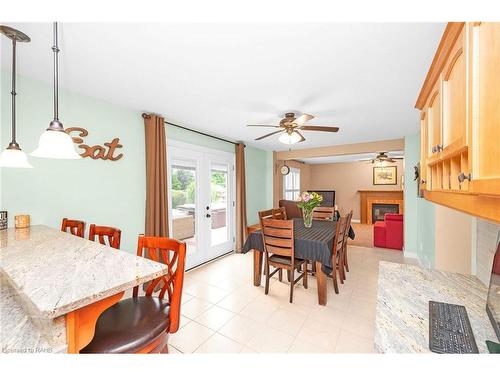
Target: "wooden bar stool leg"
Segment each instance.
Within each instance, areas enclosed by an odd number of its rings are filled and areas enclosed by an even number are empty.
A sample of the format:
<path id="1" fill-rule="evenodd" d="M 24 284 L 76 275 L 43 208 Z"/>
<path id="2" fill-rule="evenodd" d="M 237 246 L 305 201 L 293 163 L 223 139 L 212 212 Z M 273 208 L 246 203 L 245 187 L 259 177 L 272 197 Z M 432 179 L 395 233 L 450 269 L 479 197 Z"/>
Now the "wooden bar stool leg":
<path id="1" fill-rule="evenodd" d="M 290 287 L 290 303 L 293 303 L 293 299 L 294 281 L 295 278 L 294 275 L 295 270 L 292 265 L 291 270 L 289 270 L 289 274 L 291 278 Z"/>
<path id="2" fill-rule="evenodd" d="M 305 289 L 308 289 L 308 271 L 307 266 L 308 262 L 306 261 L 303 265 L 303 274 L 304 272 L 303 281 L 303 285 Z"/>
<path id="3" fill-rule="evenodd" d="M 279 272 L 279 281 L 282 282 L 282 269 L 280 269 Z"/>
<path id="4" fill-rule="evenodd" d="M 332 277 L 334 286 L 334 290 L 336 294 L 339 294 L 339 292 L 337 280 L 336 264 L 333 268 Z"/>
<path id="5" fill-rule="evenodd" d="M 269 282 L 270 276 L 269 278 L 270 272 L 270 267 L 268 259 L 266 253 L 265 266 L 266 275 L 265 290 L 265 294 L 267 295 L 269 291 Z"/>

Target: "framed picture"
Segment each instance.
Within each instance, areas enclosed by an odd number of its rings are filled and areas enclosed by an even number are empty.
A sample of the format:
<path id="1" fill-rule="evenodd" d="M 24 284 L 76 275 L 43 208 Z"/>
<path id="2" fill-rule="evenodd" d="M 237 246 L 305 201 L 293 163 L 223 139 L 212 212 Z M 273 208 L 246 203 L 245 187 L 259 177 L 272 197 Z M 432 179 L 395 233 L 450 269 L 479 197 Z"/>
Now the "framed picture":
<path id="1" fill-rule="evenodd" d="M 384 166 L 382 167 L 373 167 L 373 185 L 397 185 L 397 166 Z"/>

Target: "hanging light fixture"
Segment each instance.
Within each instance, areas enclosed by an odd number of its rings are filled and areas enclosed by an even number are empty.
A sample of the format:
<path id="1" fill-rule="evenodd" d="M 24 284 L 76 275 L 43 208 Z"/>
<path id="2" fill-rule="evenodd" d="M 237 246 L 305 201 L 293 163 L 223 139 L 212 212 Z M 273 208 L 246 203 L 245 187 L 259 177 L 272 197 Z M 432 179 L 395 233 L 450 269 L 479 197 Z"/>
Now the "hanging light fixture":
<path id="1" fill-rule="evenodd" d="M 13 51 L 12 60 L 12 88 L 11 92 L 12 102 L 12 126 L 11 141 L 8 146 L 0 155 L 0 167 L 27 168 L 32 168 L 32 165 L 28 161 L 26 154 L 21 149 L 16 140 L 16 60 L 16 48 L 17 42 L 30 42 L 30 38 L 25 34 L 15 29 L 6 26 L 0 25 L 0 32 L 12 40 Z"/>
<path id="2" fill-rule="evenodd" d="M 46 131 L 40 136 L 38 148 L 30 154 L 33 156 L 46 158 L 65 159 L 81 159 L 80 155 L 75 150 L 74 144 L 71 138 L 64 130 L 63 124 L 59 121 L 58 106 L 58 55 L 59 51 L 58 44 L 58 27 L 57 22 L 53 22 L 53 32 L 54 44 L 52 48 L 54 55 L 54 117 Z"/>
<path id="3" fill-rule="evenodd" d="M 289 132 L 285 132 L 278 138 L 280 142 L 281 142 L 288 145 L 294 144 L 300 142 L 302 138 L 301 137 L 298 133 L 291 131 L 293 132 L 287 133 Z"/>

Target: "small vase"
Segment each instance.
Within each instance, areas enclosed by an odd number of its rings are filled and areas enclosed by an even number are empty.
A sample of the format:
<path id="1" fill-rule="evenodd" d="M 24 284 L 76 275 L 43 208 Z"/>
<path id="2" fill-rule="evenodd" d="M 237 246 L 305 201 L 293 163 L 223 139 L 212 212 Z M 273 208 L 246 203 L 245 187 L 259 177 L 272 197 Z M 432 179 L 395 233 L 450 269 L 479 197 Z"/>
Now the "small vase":
<path id="1" fill-rule="evenodd" d="M 304 226 L 309 229 L 312 225 L 313 217 L 313 210 L 307 210 L 303 209 L 302 211 L 303 215 Z"/>

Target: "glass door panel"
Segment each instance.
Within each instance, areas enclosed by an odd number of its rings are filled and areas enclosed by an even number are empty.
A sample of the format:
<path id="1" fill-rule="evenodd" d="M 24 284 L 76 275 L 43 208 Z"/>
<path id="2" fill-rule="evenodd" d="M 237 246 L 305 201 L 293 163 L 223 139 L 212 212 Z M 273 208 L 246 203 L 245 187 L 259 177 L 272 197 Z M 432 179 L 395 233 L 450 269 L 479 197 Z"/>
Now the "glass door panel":
<path id="1" fill-rule="evenodd" d="M 197 250 L 196 221 L 197 217 L 196 208 L 197 208 L 196 201 L 197 194 L 196 193 L 197 183 L 196 162 L 173 160 L 170 170 L 171 186 L 171 213 L 172 229 L 171 233 L 172 237 L 186 243 L 187 247 L 187 256 L 193 255 Z"/>
<path id="2" fill-rule="evenodd" d="M 213 163 L 211 166 L 210 174 L 211 192 L 210 202 L 211 228 L 211 245 L 214 246 L 221 244 L 229 240 L 229 235 L 228 217 L 229 209 L 228 200 L 229 194 L 228 187 L 228 165 Z"/>

